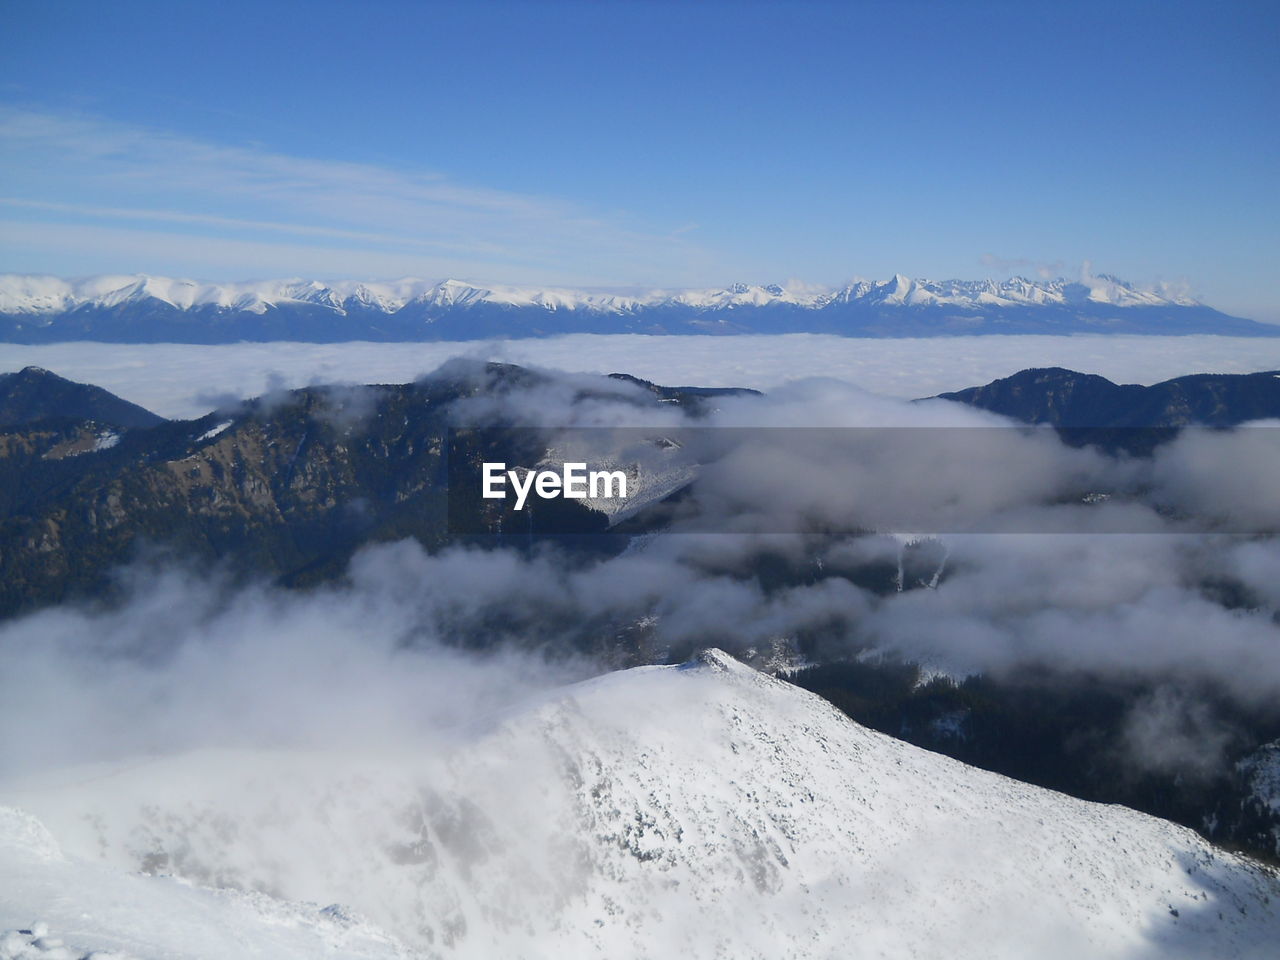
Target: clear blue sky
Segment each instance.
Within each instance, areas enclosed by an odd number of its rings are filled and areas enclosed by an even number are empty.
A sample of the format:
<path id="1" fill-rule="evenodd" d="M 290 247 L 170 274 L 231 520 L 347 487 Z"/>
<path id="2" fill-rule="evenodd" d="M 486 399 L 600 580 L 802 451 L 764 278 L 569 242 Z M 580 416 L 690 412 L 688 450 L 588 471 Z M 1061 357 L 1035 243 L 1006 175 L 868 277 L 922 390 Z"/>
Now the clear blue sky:
<path id="1" fill-rule="evenodd" d="M 375 2 L 2 2 L 0 12 L 0 272 L 148 272 L 220 280 L 296 274 L 329 278 L 414 276 L 596 285 L 687 285 L 799 279 L 822 284 L 899 272 L 935 278 L 1078 273 L 1083 262 L 1140 283 L 1183 283 L 1213 305 L 1259 319 L 1280 320 L 1280 3 L 776 3 L 538 2 L 446 4 Z"/>

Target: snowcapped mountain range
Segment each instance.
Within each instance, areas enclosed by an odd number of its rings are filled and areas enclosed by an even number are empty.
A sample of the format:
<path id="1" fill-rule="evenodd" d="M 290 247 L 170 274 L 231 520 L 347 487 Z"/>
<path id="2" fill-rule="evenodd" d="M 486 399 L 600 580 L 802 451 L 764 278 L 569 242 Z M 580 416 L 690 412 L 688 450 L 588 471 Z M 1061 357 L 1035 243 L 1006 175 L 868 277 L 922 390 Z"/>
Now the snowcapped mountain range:
<path id="1" fill-rule="evenodd" d="M 0 788 L 0 956 L 75 956 L 228 958 L 259 957 L 790 957 L 1270 957 L 1280 936 L 1279 886 L 1272 872 L 1210 846 L 1192 832 L 1120 807 L 1088 803 L 987 773 L 860 727 L 813 695 L 710 650 L 685 666 L 636 668 L 545 695 L 483 725 L 443 752 L 408 743 L 398 751 L 209 750 L 42 774 Z M 65 955 L 32 945 L 64 942 Z"/>
<path id="2" fill-rule="evenodd" d="M 983 333 L 1226 333 L 1238 335 L 1280 335 L 1280 327 L 1230 317 L 1181 294 L 1143 290 L 1110 276 L 1087 276 L 1080 280 L 928 281 L 897 275 L 886 281 L 860 281 L 837 288 L 737 283 L 724 288 L 603 290 L 480 285 L 460 281 L 326 282 L 296 279 L 217 284 L 142 275 L 114 275 L 66 281 L 52 276 L 0 275 L 0 338 L 16 343 L 95 339 L 118 342 L 224 342 L 240 340 L 428 340 L 536 336 L 570 332 L 629 333 L 754 333 L 819 332 L 863 336 L 918 336 Z"/>
<path id="3" fill-rule="evenodd" d="M 888 281 L 860 281 L 837 289 L 802 286 L 735 284 L 725 288 L 617 292 L 505 286 L 480 286 L 457 280 L 430 281 L 407 279 L 389 282 L 327 282 L 293 279 L 226 284 L 202 284 L 194 281 L 142 275 L 109 275 L 71 281 L 48 276 L 0 274 L 0 314 L 50 315 L 84 307 L 108 308 L 151 300 L 182 310 L 205 307 L 260 313 L 289 304 L 318 305 L 340 313 L 365 308 L 391 314 L 413 304 L 432 307 L 474 306 L 483 303 L 514 307 L 539 307 L 548 311 L 577 310 L 600 314 L 621 314 L 654 307 L 680 305 L 705 310 L 783 304 L 819 309 L 833 303 L 860 302 L 906 306 L 946 306 L 963 309 L 1090 302 L 1118 307 L 1149 306 L 1203 306 L 1190 297 L 1143 291 L 1109 276 L 1089 278 L 1087 282 L 1026 280 L 934 281 L 911 279 L 899 273 Z"/>

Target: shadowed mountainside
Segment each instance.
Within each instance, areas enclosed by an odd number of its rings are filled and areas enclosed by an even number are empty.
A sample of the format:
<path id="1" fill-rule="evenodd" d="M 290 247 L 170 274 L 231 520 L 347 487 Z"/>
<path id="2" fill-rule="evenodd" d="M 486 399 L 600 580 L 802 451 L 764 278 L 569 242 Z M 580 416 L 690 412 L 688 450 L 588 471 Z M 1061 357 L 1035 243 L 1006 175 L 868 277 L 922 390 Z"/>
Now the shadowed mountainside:
<path id="1" fill-rule="evenodd" d="M 107 426 L 122 428 L 146 428 L 164 422 L 164 418 L 96 386 L 70 381 L 40 367 L 29 366 L 16 373 L 0 374 L 0 428 L 44 420 L 91 420 Z"/>
<path id="2" fill-rule="evenodd" d="M 1231 426 L 1251 420 L 1280 417 L 1280 370 L 1248 374 L 1194 374 L 1147 386 L 1131 384 L 1117 385 L 1102 377 L 1059 368 L 1028 369 L 981 386 L 940 394 L 940 398 L 958 401 L 1029 423 L 1068 428 L 1169 428 L 1194 424 L 1217 427 Z"/>

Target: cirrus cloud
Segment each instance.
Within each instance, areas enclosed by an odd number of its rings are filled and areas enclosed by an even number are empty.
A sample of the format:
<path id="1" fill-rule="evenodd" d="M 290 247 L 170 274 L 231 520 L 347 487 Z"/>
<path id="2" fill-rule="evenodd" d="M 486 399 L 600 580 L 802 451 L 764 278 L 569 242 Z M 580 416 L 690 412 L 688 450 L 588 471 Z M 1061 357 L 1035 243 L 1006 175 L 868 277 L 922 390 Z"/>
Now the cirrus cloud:
<path id="1" fill-rule="evenodd" d="M 254 145 L 225 145 L 89 116 L 0 107 L 0 162 L 7 171 L 7 194 L 0 202 L 10 214 L 0 227 L 0 253 L 20 270 L 47 270 L 52 257 L 74 257 L 80 272 L 241 272 L 250 266 L 271 272 L 331 273 L 338 264 L 354 275 L 413 274 L 434 277 L 448 275 L 581 283 L 617 282 L 616 267 L 625 262 L 629 281 L 649 283 L 677 279 L 708 256 L 681 237 L 677 224 L 648 227 L 629 222 L 625 214 L 599 215 L 562 199 L 468 184 L 436 171 L 295 156 Z"/>

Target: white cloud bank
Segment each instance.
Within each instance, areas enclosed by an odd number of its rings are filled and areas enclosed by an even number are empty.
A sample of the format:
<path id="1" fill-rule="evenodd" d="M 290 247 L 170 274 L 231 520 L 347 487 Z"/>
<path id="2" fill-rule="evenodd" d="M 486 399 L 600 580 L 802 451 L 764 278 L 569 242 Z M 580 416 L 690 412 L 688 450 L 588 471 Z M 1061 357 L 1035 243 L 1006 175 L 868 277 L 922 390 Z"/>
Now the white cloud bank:
<path id="1" fill-rule="evenodd" d="M 12 372 L 32 363 L 74 380 L 96 384 L 169 418 L 202 416 L 227 398 L 252 396 L 281 387 L 297 387 L 316 382 L 407 382 L 456 356 L 482 357 L 576 372 L 625 372 L 667 385 L 742 386 L 768 390 L 794 379 L 829 376 L 887 396 L 915 398 L 978 385 L 1032 366 L 1062 366 L 1121 382 L 1151 383 L 1198 372 L 1243 373 L 1280 369 L 1280 341 L 1209 336 L 1001 336 L 875 340 L 808 334 L 725 337 L 578 334 L 547 339 L 460 343 L 237 344 L 212 346 L 171 344 L 135 345 L 84 343 L 33 345 L 0 344 L 0 372 Z"/>

